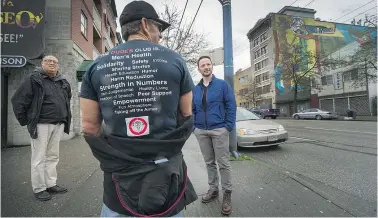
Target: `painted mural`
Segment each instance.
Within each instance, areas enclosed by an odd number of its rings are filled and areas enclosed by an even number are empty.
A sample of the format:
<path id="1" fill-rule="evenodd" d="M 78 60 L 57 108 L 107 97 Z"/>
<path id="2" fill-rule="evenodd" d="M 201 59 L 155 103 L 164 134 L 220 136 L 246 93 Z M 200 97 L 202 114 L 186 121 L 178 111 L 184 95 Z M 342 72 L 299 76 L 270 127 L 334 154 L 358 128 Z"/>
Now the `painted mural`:
<path id="1" fill-rule="evenodd" d="M 275 14 L 273 17 L 273 32 L 275 48 L 274 68 L 275 72 L 275 89 L 277 97 L 283 100 L 285 95 L 289 93 L 293 87 L 292 81 L 283 81 L 281 77 L 282 73 L 282 57 L 281 53 L 283 49 L 293 42 L 298 44 L 303 49 L 311 52 L 319 57 L 339 52 L 354 52 L 357 47 L 372 38 L 376 40 L 377 32 L 369 30 L 367 27 L 361 26 L 342 24 L 319 21 L 312 19 L 285 15 Z"/>

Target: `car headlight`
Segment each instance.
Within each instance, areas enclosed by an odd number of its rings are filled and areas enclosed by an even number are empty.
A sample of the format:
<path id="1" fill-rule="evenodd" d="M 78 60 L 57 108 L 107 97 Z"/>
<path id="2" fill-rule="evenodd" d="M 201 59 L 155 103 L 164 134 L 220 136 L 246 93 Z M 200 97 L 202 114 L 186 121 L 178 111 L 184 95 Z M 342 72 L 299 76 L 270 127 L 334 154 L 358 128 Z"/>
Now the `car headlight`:
<path id="1" fill-rule="evenodd" d="M 279 131 L 285 131 L 284 127 L 281 125 L 279 125 L 278 130 Z"/>
<path id="2" fill-rule="evenodd" d="M 240 130 L 239 128 L 239 134 L 242 135 L 253 135 L 258 133 L 255 131 L 254 130 L 241 128 Z"/>

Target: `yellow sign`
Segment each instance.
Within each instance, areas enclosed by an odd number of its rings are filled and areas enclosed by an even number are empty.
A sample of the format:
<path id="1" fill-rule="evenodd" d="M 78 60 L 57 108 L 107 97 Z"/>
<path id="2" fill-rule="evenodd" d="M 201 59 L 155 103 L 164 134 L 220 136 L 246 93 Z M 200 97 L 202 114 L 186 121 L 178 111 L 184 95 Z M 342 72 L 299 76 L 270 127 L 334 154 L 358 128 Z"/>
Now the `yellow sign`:
<path id="1" fill-rule="evenodd" d="M 2 24 L 14 25 L 15 24 L 20 27 L 23 28 L 28 28 L 32 27 L 34 29 L 40 23 L 43 18 L 44 17 L 42 13 L 36 14 L 30 11 L 26 10 L 21 10 L 23 11 L 15 12 L 6 12 L 2 11 L 1 13 L 0 22 Z M 4 10 L 4 7 L 8 8 L 10 7 L 14 7 L 13 2 L 4 0 L 2 6 Z"/>

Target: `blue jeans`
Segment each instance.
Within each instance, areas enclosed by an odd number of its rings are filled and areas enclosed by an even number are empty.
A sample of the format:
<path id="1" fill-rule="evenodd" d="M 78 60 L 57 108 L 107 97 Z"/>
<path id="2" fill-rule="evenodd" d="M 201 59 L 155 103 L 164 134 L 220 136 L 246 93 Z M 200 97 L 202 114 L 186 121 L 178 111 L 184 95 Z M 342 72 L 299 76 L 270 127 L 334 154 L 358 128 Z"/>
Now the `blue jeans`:
<path id="1" fill-rule="evenodd" d="M 125 215 L 120 214 L 114 211 L 113 211 L 104 204 L 103 205 L 101 213 L 101 217 L 125 217 Z M 182 216 L 182 212 L 179 212 L 179 213 L 173 216 L 173 217 L 177 217 L 181 218 Z"/>

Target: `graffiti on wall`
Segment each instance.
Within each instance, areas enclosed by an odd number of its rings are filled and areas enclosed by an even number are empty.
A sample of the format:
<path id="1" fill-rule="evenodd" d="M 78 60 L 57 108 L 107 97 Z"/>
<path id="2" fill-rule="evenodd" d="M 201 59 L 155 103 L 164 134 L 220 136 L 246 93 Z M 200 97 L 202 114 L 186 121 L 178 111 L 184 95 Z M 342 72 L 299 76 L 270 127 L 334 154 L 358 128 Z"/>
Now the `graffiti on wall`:
<path id="1" fill-rule="evenodd" d="M 273 30 L 275 54 L 274 70 L 275 76 L 275 89 L 277 97 L 284 99 L 283 98 L 292 90 L 293 86 L 292 81 L 285 81 L 282 77 L 283 71 L 282 62 L 284 61 L 282 55 L 282 49 L 287 48 L 289 44 L 294 42 L 304 50 L 310 52 L 320 58 L 324 57 L 331 54 L 351 53 L 362 44 L 367 41 L 376 38 L 376 31 L 371 31 L 366 27 L 353 25 L 333 23 L 315 20 L 315 19 L 277 14 L 273 16 Z M 320 65 L 318 68 L 318 72 L 320 72 Z"/>

